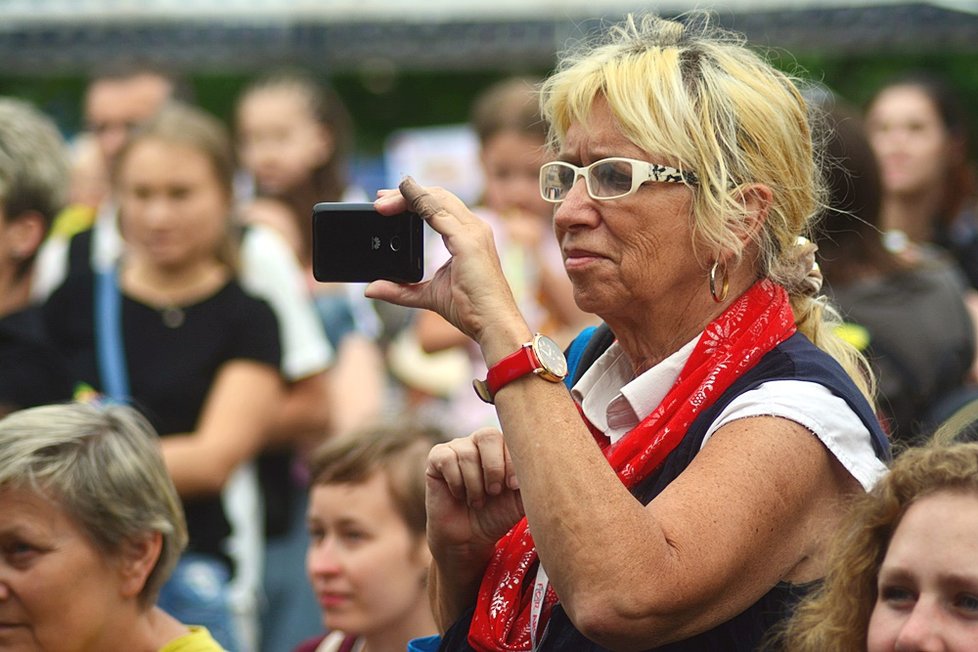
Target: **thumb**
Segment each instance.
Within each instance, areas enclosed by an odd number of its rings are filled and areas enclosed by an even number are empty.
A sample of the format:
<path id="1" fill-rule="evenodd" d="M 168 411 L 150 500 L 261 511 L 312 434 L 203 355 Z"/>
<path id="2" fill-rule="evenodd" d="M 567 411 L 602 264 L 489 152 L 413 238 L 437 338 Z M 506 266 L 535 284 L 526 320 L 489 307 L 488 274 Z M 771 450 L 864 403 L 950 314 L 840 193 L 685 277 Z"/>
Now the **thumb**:
<path id="1" fill-rule="evenodd" d="M 428 283 L 408 284 L 401 284 L 385 280 L 377 280 L 368 284 L 364 292 L 364 296 L 371 299 L 375 299 L 407 307 L 421 308 L 425 306 L 422 302 L 423 288 Z"/>

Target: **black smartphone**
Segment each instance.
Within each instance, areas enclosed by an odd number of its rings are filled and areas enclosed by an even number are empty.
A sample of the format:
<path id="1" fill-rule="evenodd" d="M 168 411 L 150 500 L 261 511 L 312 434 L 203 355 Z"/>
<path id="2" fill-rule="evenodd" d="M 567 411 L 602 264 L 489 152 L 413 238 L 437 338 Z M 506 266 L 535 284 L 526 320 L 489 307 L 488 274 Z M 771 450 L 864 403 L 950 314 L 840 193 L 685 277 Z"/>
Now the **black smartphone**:
<path id="1" fill-rule="evenodd" d="M 320 202 L 313 207 L 313 274 L 316 280 L 326 282 L 366 282 L 383 279 L 404 283 L 419 282 L 423 276 L 423 219 L 415 213 L 407 212 L 389 216 L 379 214 L 370 203 L 332 202 Z"/>

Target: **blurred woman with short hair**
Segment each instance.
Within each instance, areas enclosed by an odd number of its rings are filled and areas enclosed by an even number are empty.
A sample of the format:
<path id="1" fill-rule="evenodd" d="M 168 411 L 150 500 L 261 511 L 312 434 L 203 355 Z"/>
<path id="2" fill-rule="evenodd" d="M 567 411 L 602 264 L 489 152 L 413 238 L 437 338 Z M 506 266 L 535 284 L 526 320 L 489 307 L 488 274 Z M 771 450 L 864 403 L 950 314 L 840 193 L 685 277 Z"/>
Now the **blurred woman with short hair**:
<path id="1" fill-rule="evenodd" d="M 0 648 L 68 652 L 95 652 L 107 650 L 220 652 L 221 648 L 204 628 L 184 625 L 156 606 L 156 599 L 188 541 L 183 510 L 160 454 L 156 435 L 149 423 L 132 408 L 121 406 L 99 406 L 76 403 L 38 407 L 16 412 L 0 421 L 0 629 Z"/>

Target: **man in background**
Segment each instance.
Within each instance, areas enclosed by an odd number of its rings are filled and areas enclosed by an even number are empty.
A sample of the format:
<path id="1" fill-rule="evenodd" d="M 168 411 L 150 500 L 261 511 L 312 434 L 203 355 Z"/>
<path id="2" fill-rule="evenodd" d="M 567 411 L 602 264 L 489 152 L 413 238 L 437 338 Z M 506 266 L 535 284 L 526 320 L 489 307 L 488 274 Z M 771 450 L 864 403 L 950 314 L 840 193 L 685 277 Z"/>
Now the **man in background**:
<path id="1" fill-rule="evenodd" d="M 65 146 L 54 124 L 29 104 L 9 98 L 0 98 L 0 416 L 19 409 L 69 400 L 72 396 L 73 383 L 60 355 L 47 340 L 39 308 L 30 304 L 30 283 L 37 253 L 56 215 L 63 206 L 68 180 Z"/>

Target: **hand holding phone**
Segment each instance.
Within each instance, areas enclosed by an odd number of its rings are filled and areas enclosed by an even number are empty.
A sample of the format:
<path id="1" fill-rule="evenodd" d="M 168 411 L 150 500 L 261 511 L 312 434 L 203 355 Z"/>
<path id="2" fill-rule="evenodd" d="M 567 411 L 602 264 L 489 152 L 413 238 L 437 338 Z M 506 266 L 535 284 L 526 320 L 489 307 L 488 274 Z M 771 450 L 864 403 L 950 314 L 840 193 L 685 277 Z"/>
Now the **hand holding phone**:
<path id="1" fill-rule="evenodd" d="M 414 283 L 421 280 L 424 272 L 423 253 L 423 219 L 415 213 L 406 212 L 390 216 L 380 215 L 370 203 L 332 202 L 320 202 L 313 207 L 313 275 L 316 280 L 326 282 L 369 282 L 382 279 L 403 283 Z"/>

